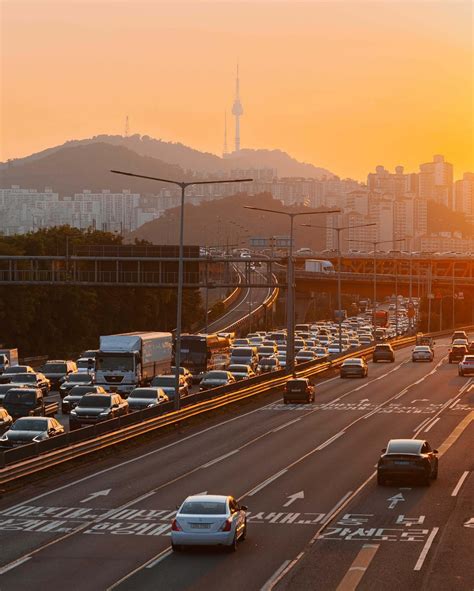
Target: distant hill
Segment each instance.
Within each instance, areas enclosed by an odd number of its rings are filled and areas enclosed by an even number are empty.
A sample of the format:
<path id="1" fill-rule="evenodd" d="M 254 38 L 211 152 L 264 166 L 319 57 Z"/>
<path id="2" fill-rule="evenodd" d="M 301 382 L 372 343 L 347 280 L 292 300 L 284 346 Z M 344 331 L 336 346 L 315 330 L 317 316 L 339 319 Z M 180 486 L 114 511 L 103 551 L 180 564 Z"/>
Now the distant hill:
<path id="1" fill-rule="evenodd" d="M 49 151 L 41 158 L 27 158 L 16 161 L 14 165 L 4 167 L 0 172 L 1 184 L 5 189 L 15 184 L 23 188 L 36 188 L 41 191 L 46 187 L 50 187 L 62 196 L 70 196 L 85 189 L 96 191 L 107 189 L 119 192 L 126 188 L 139 193 L 153 193 L 166 184 L 142 179 L 134 179 L 111 173 L 110 169 L 126 170 L 150 176 L 169 178 L 187 178 L 186 173 L 177 165 L 163 162 L 155 158 L 142 156 L 123 146 L 116 146 L 106 143 L 91 143 L 89 144 L 70 145 Z"/>
<path id="2" fill-rule="evenodd" d="M 52 147 L 24 158 L 12 160 L 8 163 L 0 163 L 0 170 L 10 169 L 31 162 L 43 159 L 63 149 L 100 143 L 104 143 L 127 148 L 140 155 L 158 159 L 169 164 L 174 164 L 191 173 L 204 175 L 219 174 L 224 174 L 235 168 L 270 168 L 277 169 L 278 176 L 318 178 L 335 176 L 330 171 L 307 163 L 300 162 L 281 150 L 251 149 L 243 149 L 238 153 L 234 153 L 224 158 L 205 152 L 201 152 L 180 143 L 168 142 L 137 134 L 129 137 L 114 135 L 99 135 L 92 138 L 81 140 L 71 140 L 60 146 Z"/>
<path id="3" fill-rule="evenodd" d="M 257 205 L 265 208 L 304 212 L 305 208 L 286 208 L 269 193 L 264 193 L 252 196 L 240 194 L 196 205 L 186 204 L 184 215 L 185 225 L 184 240 L 186 244 L 196 244 L 212 246 L 248 246 L 249 237 L 287 236 L 289 232 L 288 217 L 258 211 L 252 212 L 245 209 L 244 205 Z M 156 244 L 176 244 L 179 228 L 179 208 L 165 210 L 163 216 L 145 224 L 127 237 L 128 241 L 132 241 L 136 238 L 147 240 Z M 295 241 L 296 248 L 304 246 L 319 250 L 325 249 L 325 230 L 301 227 L 301 224 L 313 222 L 313 218 L 300 216 Z M 318 224 L 326 225 L 326 216 L 318 216 Z"/>

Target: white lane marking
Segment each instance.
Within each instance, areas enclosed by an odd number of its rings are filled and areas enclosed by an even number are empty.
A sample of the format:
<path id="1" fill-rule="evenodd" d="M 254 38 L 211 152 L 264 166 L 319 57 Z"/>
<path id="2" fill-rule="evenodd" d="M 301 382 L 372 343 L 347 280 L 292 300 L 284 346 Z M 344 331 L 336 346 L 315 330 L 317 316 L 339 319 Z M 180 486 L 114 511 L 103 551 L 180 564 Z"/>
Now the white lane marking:
<path id="1" fill-rule="evenodd" d="M 440 420 L 440 417 L 436 417 L 438 418 L 433 419 L 430 423 L 425 426 L 424 431 L 425 433 L 430 431 L 433 426 Z"/>
<path id="2" fill-rule="evenodd" d="M 246 496 L 253 496 L 272 482 L 287 472 L 287 469 L 284 469 L 270 477 L 258 485 L 253 489 L 250 492 L 246 493 Z"/>
<path id="3" fill-rule="evenodd" d="M 301 420 L 301 417 L 299 417 L 282 425 L 272 430 L 273 433 L 275 433 Z"/>
<path id="4" fill-rule="evenodd" d="M 260 591 L 269 591 L 272 589 L 274 582 L 285 569 L 287 566 L 291 561 L 290 560 L 286 560 L 273 574 L 269 579 L 265 582 Z"/>
<path id="5" fill-rule="evenodd" d="M 414 433 L 422 429 L 423 426 L 429 422 L 433 418 L 429 417 L 425 419 L 417 426 L 413 430 Z"/>
<path id="6" fill-rule="evenodd" d="M 125 575 L 120 579 L 108 587 L 106 591 L 111 591 L 116 588 L 128 579 L 144 568 L 147 568 L 148 564 L 158 561 L 162 555 L 170 553 L 170 548 L 168 547 L 147 561 Z"/>
<path id="7" fill-rule="evenodd" d="M 421 570 L 425 559 L 428 553 L 436 535 L 439 530 L 439 527 L 434 527 L 431 532 L 424 546 L 416 564 L 413 570 L 417 571 Z"/>
<path id="8" fill-rule="evenodd" d="M 457 406 L 457 405 L 459 401 L 459 399 L 455 399 L 455 401 L 451 404 L 449 408 L 452 409 L 456 406 Z"/>
<path id="9" fill-rule="evenodd" d="M 408 392 L 408 388 L 405 388 L 405 389 L 398 393 L 395 397 L 395 399 L 399 399 L 400 398 L 405 394 Z"/>
<path id="10" fill-rule="evenodd" d="M 315 382 L 316 385 L 320 386 L 330 382 L 334 381 L 341 378 L 338 377 L 340 376 L 337 376 L 320 382 Z"/>
<path id="11" fill-rule="evenodd" d="M 316 448 L 316 451 L 320 451 L 327 447 L 328 446 L 340 437 L 345 434 L 345 431 L 341 431 L 330 438 Z"/>
<path id="12" fill-rule="evenodd" d="M 456 497 L 458 493 L 464 482 L 469 474 L 469 471 L 465 471 L 461 476 L 451 494 L 452 497 Z"/>
<path id="13" fill-rule="evenodd" d="M 289 506 L 295 501 L 299 499 L 304 499 L 304 491 L 299 491 L 301 492 L 294 493 L 288 496 L 287 498 L 289 499 L 283 506 L 283 507 L 287 507 Z"/>
<path id="14" fill-rule="evenodd" d="M 207 468 L 239 452 L 240 450 L 241 449 L 236 449 L 210 461 L 202 466 L 202 468 Z"/>
<path id="15" fill-rule="evenodd" d="M 172 554 L 173 550 L 170 548 L 159 556 L 159 557 L 147 565 L 145 568 L 149 569 L 154 567 L 162 561 Z"/>
<path id="16" fill-rule="evenodd" d="M 0 569 L 0 575 L 2 575 L 9 571 L 26 562 L 32 558 L 31 556 L 27 555 L 13 562 L 8 564 Z"/>
<path id="17" fill-rule="evenodd" d="M 102 496 L 106 496 L 110 493 L 112 489 L 105 489 L 103 490 L 91 493 L 85 498 L 80 501 L 80 503 L 85 503 L 90 501 L 98 497 Z"/>
<path id="18" fill-rule="evenodd" d="M 324 525 L 329 522 L 338 510 L 353 493 L 353 491 L 348 491 L 333 507 L 327 514 L 325 519 L 322 523 Z M 311 544 L 315 541 L 316 537 L 316 535 L 310 542 Z"/>
<path id="19" fill-rule="evenodd" d="M 444 455 L 457 440 L 463 432 L 469 425 L 471 421 L 474 421 L 474 411 L 471 411 L 457 426 L 453 431 L 447 438 L 439 448 L 438 457 L 440 457 Z"/>
<path id="20" fill-rule="evenodd" d="M 304 551 L 298 554 L 292 561 L 288 561 L 286 567 L 283 568 L 280 573 L 276 576 L 276 572 L 272 577 L 273 579 L 270 585 L 264 589 L 262 587 L 260 591 L 272 591 L 277 583 L 286 575 L 300 559 L 304 555 Z"/>

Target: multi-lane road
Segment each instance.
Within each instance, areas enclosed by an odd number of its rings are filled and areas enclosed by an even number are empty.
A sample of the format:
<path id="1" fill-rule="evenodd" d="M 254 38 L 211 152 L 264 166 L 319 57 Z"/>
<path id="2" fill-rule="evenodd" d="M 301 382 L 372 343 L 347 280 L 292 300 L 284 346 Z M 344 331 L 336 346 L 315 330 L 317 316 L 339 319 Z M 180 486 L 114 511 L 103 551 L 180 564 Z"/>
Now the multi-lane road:
<path id="1" fill-rule="evenodd" d="M 456 367 L 446 363 L 448 340 L 438 339 L 434 363 L 411 364 L 410 348 L 397 351 L 395 364 L 371 364 L 368 379 L 344 381 L 331 374 L 318 380 L 314 405 L 282 405 L 281 396 L 273 393 L 251 404 L 160 437 L 145 446 L 131 448 L 2 497 L 0 504 L 0 587 L 1 591 L 63 587 L 80 590 L 203 589 L 207 590 L 314 589 L 326 590 L 383 589 L 472 590 L 474 586 L 474 526 L 474 475 L 474 380 L 458 377 Z M 249 507 L 248 536 L 233 555 L 216 550 L 196 549 L 174 555 L 170 549 L 169 529 L 176 506 L 189 494 L 203 492 L 232 494 Z M 373 471 L 381 450 L 392 437 L 425 437 L 440 453 L 439 478 L 429 488 L 405 484 L 377 488 Z"/>

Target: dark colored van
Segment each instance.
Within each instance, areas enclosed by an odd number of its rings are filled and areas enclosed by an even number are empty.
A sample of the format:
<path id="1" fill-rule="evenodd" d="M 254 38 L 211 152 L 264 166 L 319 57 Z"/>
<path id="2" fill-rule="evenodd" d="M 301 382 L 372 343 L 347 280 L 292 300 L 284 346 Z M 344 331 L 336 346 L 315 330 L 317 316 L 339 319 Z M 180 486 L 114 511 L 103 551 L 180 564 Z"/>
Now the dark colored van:
<path id="1" fill-rule="evenodd" d="M 310 403 L 315 401 L 315 387 L 310 383 L 308 378 L 291 378 L 286 384 L 283 399 L 285 404 L 292 403 Z"/>

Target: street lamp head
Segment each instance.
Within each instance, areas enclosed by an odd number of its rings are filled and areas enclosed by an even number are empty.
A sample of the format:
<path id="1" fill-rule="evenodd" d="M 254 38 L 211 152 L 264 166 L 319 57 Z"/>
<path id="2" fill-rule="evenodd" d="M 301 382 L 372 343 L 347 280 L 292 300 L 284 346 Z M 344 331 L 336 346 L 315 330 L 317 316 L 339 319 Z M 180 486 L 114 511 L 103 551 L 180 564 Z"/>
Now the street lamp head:
<path id="1" fill-rule="evenodd" d="M 284 215 L 291 217 L 306 215 L 329 214 L 336 213 L 340 213 L 341 210 L 325 210 L 317 211 L 313 210 L 304 212 L 291 212 L 279 210 L 258 207 L 254 206 L 244 205 L 244 208 L 256 211 L 260 211 L 279 214 Z"/>

